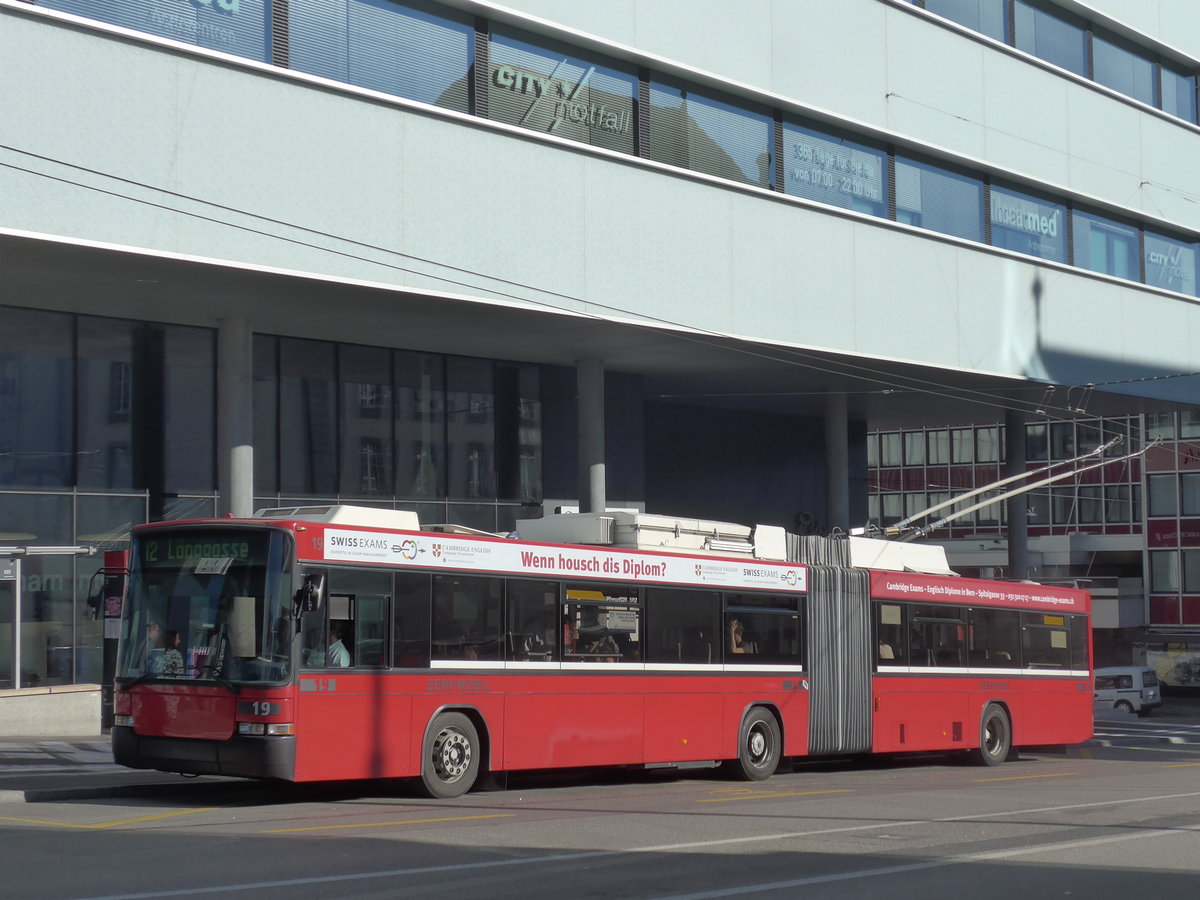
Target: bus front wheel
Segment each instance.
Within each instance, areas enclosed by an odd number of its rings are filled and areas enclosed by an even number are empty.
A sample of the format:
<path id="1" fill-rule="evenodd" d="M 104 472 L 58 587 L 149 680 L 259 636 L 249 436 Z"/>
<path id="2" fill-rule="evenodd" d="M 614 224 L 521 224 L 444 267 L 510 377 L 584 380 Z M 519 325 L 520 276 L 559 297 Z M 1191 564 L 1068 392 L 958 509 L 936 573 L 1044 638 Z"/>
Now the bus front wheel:
<path id="1" fill-rule="evenodd" d="M 999 766 L 1007 759 L 1012 747 L 1012 739 L 1011 725 L 1006 712 L 999 704 L 987 704 L 981 717 L 980 730 L 980 747 L 972 753 L 976 762 L 990 767 Z"/>
<path id="2" fill-rule="evenodd" d="M 760 707 L 756 707 L 747 714 L 740 728 L 738 743 L 738 759 L 727 764 L 728 771 L 736 777 L 750 781 L 764 781 L 777 770 L 781 756 L 781 736 L 778 723 L 771 713 Z"/>
<path id="3" fill-rule="evenodd" d="M 480 744 L 476 728 L 468 717 L 460 713 L 443 713 L 435 718 L 428 729 L 424 742 L 421 778 L 423 788 L 430 797 L 437 799 L 455 798 L 469 791 L 476 781 L 479 769 Z"/>

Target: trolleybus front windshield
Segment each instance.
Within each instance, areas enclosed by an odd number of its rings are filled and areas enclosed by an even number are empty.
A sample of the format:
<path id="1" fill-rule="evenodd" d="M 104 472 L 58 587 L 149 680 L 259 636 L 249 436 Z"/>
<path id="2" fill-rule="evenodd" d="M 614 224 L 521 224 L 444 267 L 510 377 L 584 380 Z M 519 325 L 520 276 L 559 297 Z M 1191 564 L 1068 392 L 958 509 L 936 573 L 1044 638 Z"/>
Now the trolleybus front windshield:
<path id="1" fill-rule="evenodd" d="M 284 534 L 263 529 L 173 528 L 134 536 L 131 570 L 123 618 L 117 677 L 174 681 L 197 679 L 229 683 L 277 683 L 288 678 L 291 636 L 290 575 L 285 569 L 288 543 Z"/>

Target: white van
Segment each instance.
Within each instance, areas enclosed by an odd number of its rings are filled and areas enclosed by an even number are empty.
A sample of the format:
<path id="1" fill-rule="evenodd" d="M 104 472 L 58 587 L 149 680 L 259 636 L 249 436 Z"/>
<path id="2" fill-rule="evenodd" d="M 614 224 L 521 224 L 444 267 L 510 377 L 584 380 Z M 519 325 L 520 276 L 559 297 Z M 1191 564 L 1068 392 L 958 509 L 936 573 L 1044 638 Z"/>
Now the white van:
<path id="1" fill-rule="evenodd" d="M 1135 712 L 1140 716 L 1147 716 L 1152 709 L 1162 706 L 1158 676 L 1154 670 L 1146 667 L 1107 667 L 1095 669 L 1095 685 L 1094 700 L 1098 703 L 1109 703 L 1117 709 L 1128 712 Z"/>

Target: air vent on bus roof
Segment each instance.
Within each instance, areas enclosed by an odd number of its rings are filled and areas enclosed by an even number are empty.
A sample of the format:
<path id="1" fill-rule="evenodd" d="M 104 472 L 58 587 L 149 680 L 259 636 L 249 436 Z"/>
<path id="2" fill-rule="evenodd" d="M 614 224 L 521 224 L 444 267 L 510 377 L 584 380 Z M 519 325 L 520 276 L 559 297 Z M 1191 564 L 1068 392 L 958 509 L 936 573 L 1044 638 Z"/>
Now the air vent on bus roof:
<path id="1" fill-rule="evenodd" d="M 256 511 L 254 516 L 259 518 L 294 519 L 332 524 L 411 530 L 419 530 L 419 520 L 416 512 L 338 504 L 331 505 L 266 508 Z"/>

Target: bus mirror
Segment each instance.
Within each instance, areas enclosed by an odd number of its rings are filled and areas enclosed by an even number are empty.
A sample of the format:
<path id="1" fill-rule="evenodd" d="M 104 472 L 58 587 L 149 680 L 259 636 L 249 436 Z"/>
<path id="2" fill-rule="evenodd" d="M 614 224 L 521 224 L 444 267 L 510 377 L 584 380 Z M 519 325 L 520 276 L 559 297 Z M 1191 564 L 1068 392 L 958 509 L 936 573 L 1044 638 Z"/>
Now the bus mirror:
<path id="1" fill-rule="evenodd" d="M 325 574 L 310 573 L 304 576 L 301 586 L 297 591 L 294 600 L 293 615 L 298 618 L 303 613 L 316 611 L 321 609 L 323 603 L 325 591 Z"/>

